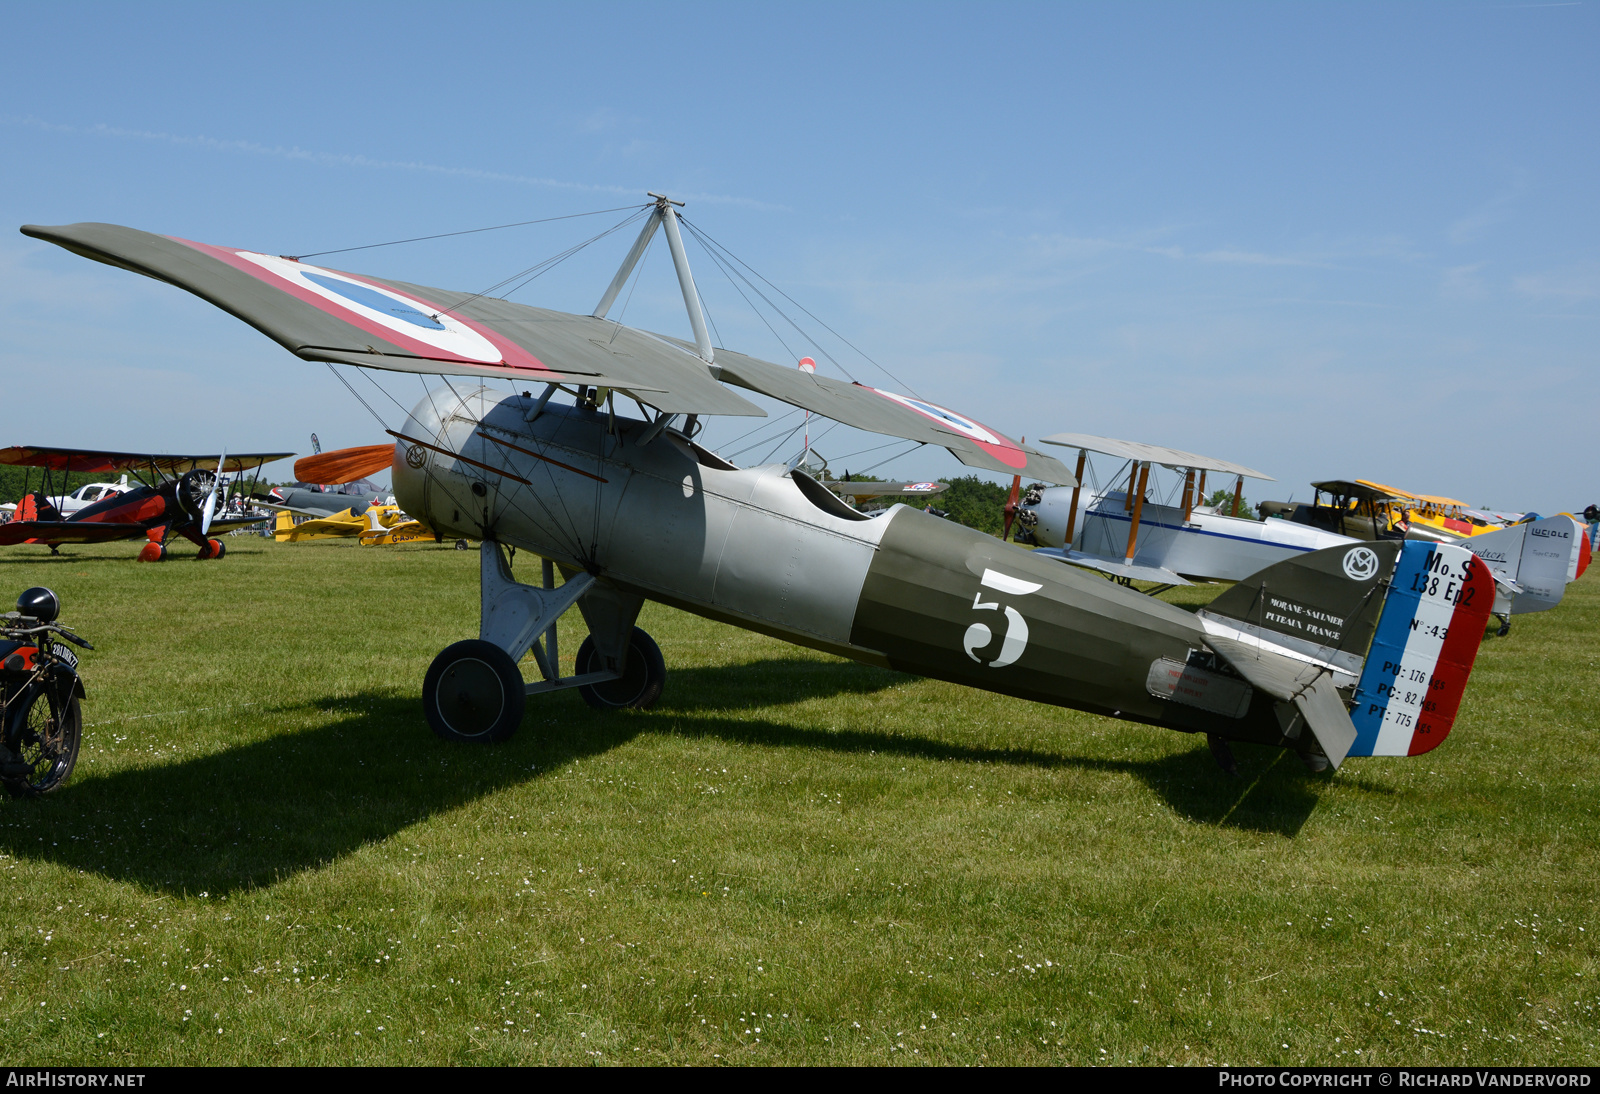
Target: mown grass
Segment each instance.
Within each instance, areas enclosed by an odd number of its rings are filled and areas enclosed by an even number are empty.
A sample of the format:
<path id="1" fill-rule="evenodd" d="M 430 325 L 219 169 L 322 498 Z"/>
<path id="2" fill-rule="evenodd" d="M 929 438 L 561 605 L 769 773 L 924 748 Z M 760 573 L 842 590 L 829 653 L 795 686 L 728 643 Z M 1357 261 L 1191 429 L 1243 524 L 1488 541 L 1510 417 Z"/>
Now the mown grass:
<path id="1" fill-rule="evenodd" d="M 664 702 L 651 713 L 596 716 L 571 692 L 534 700 L 518 737 L 493 749 L 446 745 L 429 734 L 417 704 L 423 670 L 444 644 L 476 633 L 476 555 L 427 545 L 373 550 L 338 542 L 283 545 L 235 536 L 222 563 L 132 564 L 133 547 L 71 548 L 58 560 L 26 547 L 0 554 L 0 593 L 47 583 L 98 650 L 84 656 L 88 730 L 78 775 L 52 799 L 0 802 L 0 1044 L 11 1064 L 674 1062 L 833 1063 L 1594 1063 L 1600 833 L 1594 806 L 1599 584 L 1586 577 L 1555 612 L 1519 619 L 1508 639 L 1487 638 L 1452 737 L 1427 757 L 1352 761 L 1338 775 L 1308 775 L 1291 756 L 1240 747 L 1240 778 L 1222 775 L 1201 740 L 866 668 L 652 605 L 640 621 L 660 642 L 671 670 Z M 581 622 L 561 634 L 569 667 Z"/>

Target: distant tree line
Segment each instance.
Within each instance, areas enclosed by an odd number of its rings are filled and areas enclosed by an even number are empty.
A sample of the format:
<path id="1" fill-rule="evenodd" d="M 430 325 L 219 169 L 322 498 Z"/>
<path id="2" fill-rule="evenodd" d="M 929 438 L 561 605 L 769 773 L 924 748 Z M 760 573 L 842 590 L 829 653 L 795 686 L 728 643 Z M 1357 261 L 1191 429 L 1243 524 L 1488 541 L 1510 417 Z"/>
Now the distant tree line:
<path id="1" fill-rule="evenodd" d="M 1003 510 L 1009 494 L 1009 485 L 1003 486 L 982 479 L 974 474 L 945 480 L 949 486 L 948 490 L 932 497 L 920 496 L 886 495 L 863 507 L 868 509 L 902 502 L 917 508 L 931 507 L 945 512 L 946 518 L 998 537 L 1003 529 Z M 873 475 L 845 471 L 840 478 L 861 482 L 878 482 L 887 481 Z"/>
<path id="2" fill-rule="evenodd" d="M 25 491 L 31 493 L 43 491 L 45 482 L 43 469 L 11 466 L 0 466 L 0 504 L 19 502 Z M 53 496 L 71 493 L 83 485 L 93 482 L 118 481 L 121 475 L 111 476 L 100 473 L 70 473 L 51 472 L 48 493 Z"/>

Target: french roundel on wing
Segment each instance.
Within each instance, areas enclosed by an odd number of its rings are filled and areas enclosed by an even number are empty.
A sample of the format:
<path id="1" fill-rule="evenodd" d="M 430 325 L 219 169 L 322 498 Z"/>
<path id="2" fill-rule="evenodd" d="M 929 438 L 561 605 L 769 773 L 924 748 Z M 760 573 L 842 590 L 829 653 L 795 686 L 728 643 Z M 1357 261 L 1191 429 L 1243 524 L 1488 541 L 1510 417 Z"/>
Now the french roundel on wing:
<path id="1" fill-rule="evenodd" d="M 878 389 L 870 388 L 876 393 L 924 416 L 944 427 L 971 440 L 991 455 L 1008 465 L 1019 469 L 1026 466 L 1027 458 L 1018 445 L 970 418 L 930 402 Z"/>
<path id="2" fill-rule="evenodd" d="M 391 340 L 395 335 L 421 342 L 434 349 L 465 360 L 498 364 L 506 355 L 489 338 L 460 319 L 388 287 L 380 286 L 334 271 L 265 254 L 239 250 L 237 256 L 290 283 L 365 320 L 360 326 Z"/>

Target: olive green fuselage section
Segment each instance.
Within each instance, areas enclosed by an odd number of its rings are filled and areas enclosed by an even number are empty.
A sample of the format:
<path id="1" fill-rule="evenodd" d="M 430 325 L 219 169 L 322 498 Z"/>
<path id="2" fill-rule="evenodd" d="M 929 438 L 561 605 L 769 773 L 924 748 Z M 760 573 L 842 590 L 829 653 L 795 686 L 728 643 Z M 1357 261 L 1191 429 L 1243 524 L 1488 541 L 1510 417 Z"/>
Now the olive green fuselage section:
<path id="1" fill-rule="evenodd" d="M 1276 742 L 1282 737 L 1269 698 L 1257 692 L 1243 718 L 1227 717 L 1153 696 L 1146 683 L 1157 660 L 1183 663 L 1203 648 L 1201 623 L 1190 612 L 965 527 L 908 509 L 897 514 L 879 542 L 860 596 L 851 635 L 852 645 L 880 650 L 893 668 L 1031 700 L 1188 731 L 1214 732 L 1231 738 Z M 1016 648 L 1018 632 L 1026 639 Z"/>

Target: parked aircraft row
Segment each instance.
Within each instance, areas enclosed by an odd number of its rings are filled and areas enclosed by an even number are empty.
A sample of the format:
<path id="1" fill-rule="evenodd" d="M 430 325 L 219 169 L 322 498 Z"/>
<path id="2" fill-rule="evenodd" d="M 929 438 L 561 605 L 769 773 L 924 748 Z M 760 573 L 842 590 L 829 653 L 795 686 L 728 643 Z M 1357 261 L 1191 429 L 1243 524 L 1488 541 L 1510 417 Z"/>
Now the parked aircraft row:
<path id="1" fill-rule="evenodd" d="M 1501 616 L 1504 635 L 1512 615 L 1548 610 L 1561 602 L 1566 586 L 1586 570 L 1592 551 L 1582 523 L 1572 515 L 1505 514 L 1474 510 L 1453 499 L 1411 493 L 1365 480 L 1316 482 L 1311 503 L 1259 502 L 1260 520 L 1239 515 L 1244 478 L 1272 481 L 1264 472 L 1175 449 L 1065 432 L 1042 440 L 1078 450 L 1077 473 L 1080 481 L 1092 452 L 1125 461 L 1103 489 L 1034 486 L 1017 513 L 1024 537 L 1041 546 L 1039 553 L 1119 579 L 1156 582 L 1165 587 L 1201 581 L 1239 581 L 1270 565 L 1302 554 L 1363 541 L 1404 540 L 1459 544 L 1486 561 L 1497 582 L 1494 614 Z M 1201 504 L 1208 473 L 1221 473 L 1235 480 L 1227 511 Z M 1175 505 L 1161 502 L 1152 467 L 1181 476 L 1181 494 Z"/>
<path id="2" fill-rule="evenodd" d="M 926 399 L 767 362 L 711 344 L 673 201 L 651 194 L 638 237 L 591 315 L 575 315 L 313 265 L 271 252 L 216 246 L 102 223 L 23 228 L 25 234 L 184 289 L 247 322 L 303 360 L 466 379 L 431 390 L 389 434 L 394 443 L 319 455 L 356 482 L 387 465 L 397 504 L 437 536 L 480 541 L 480 635 L 444 648 L 422 678 L 423 713 L 439 736 L 458 741 L 501 741 L 517 730 L 527 698 L 570 687 L 596 708 L 649 707 L 660 697 L 667 671 L 658 646 L 635 622 L 646 599 L 878 666 L 1208 737 L 1222 759 L 1230 739 L 1287 748 L 1317 771 L 1353 756 L 1410 756 L 1434 749 L 1451 730 L 1498 583 L 1486 560 L 1460 544 L 1374 533 L 1365 539 L 1290 520 L 1260 522 L 1200 505 L 1208 472 L 1242 480 L 1262 473 L 1185 453 L 1071 434 L 1045 440 L 1079 452 L 1076 474 L 1054 456 Z M 765 416 L 738 391 L 751 391 L 857 428 L 946 448 L 967 465 L 1047 483 L 1026 504 L 1036 539 L 1058 534 L 1055 553 L 1030 551 L 901 504 L 869 517 L 793 462 L 741 468 L 697 441 L 706 415 Z M 684 340 L 622 326 L 607 315 L 658 230 L 666 236 L 694 338 Z M 1171 585 L 1200 575 L 1238 582 L 1195 613 L 1111 580 L 1149 576 Z M 575 605 L 589 626 L 572 674 L 562 675 L 556 621 Z M 1129 460 L 1126 485 L 1086 491 L 1082 474 L 1090 451 Z M 1181 504 L 1157 503 L 1149 485 L 1155 466 L 1184 474 Z M 541 559 L 537 583 L 517 579 L 512 556 Z M 209 523 L 216 491 L 206 482 L 196 496 Z M 527 683 L 518 664 L 531 655 L 540 679 Z M 272 504 L 293 510 L 307 499 L 283 494 Z M 642 408 L 638 418 L 619 408 L 619 395 Z"/>

